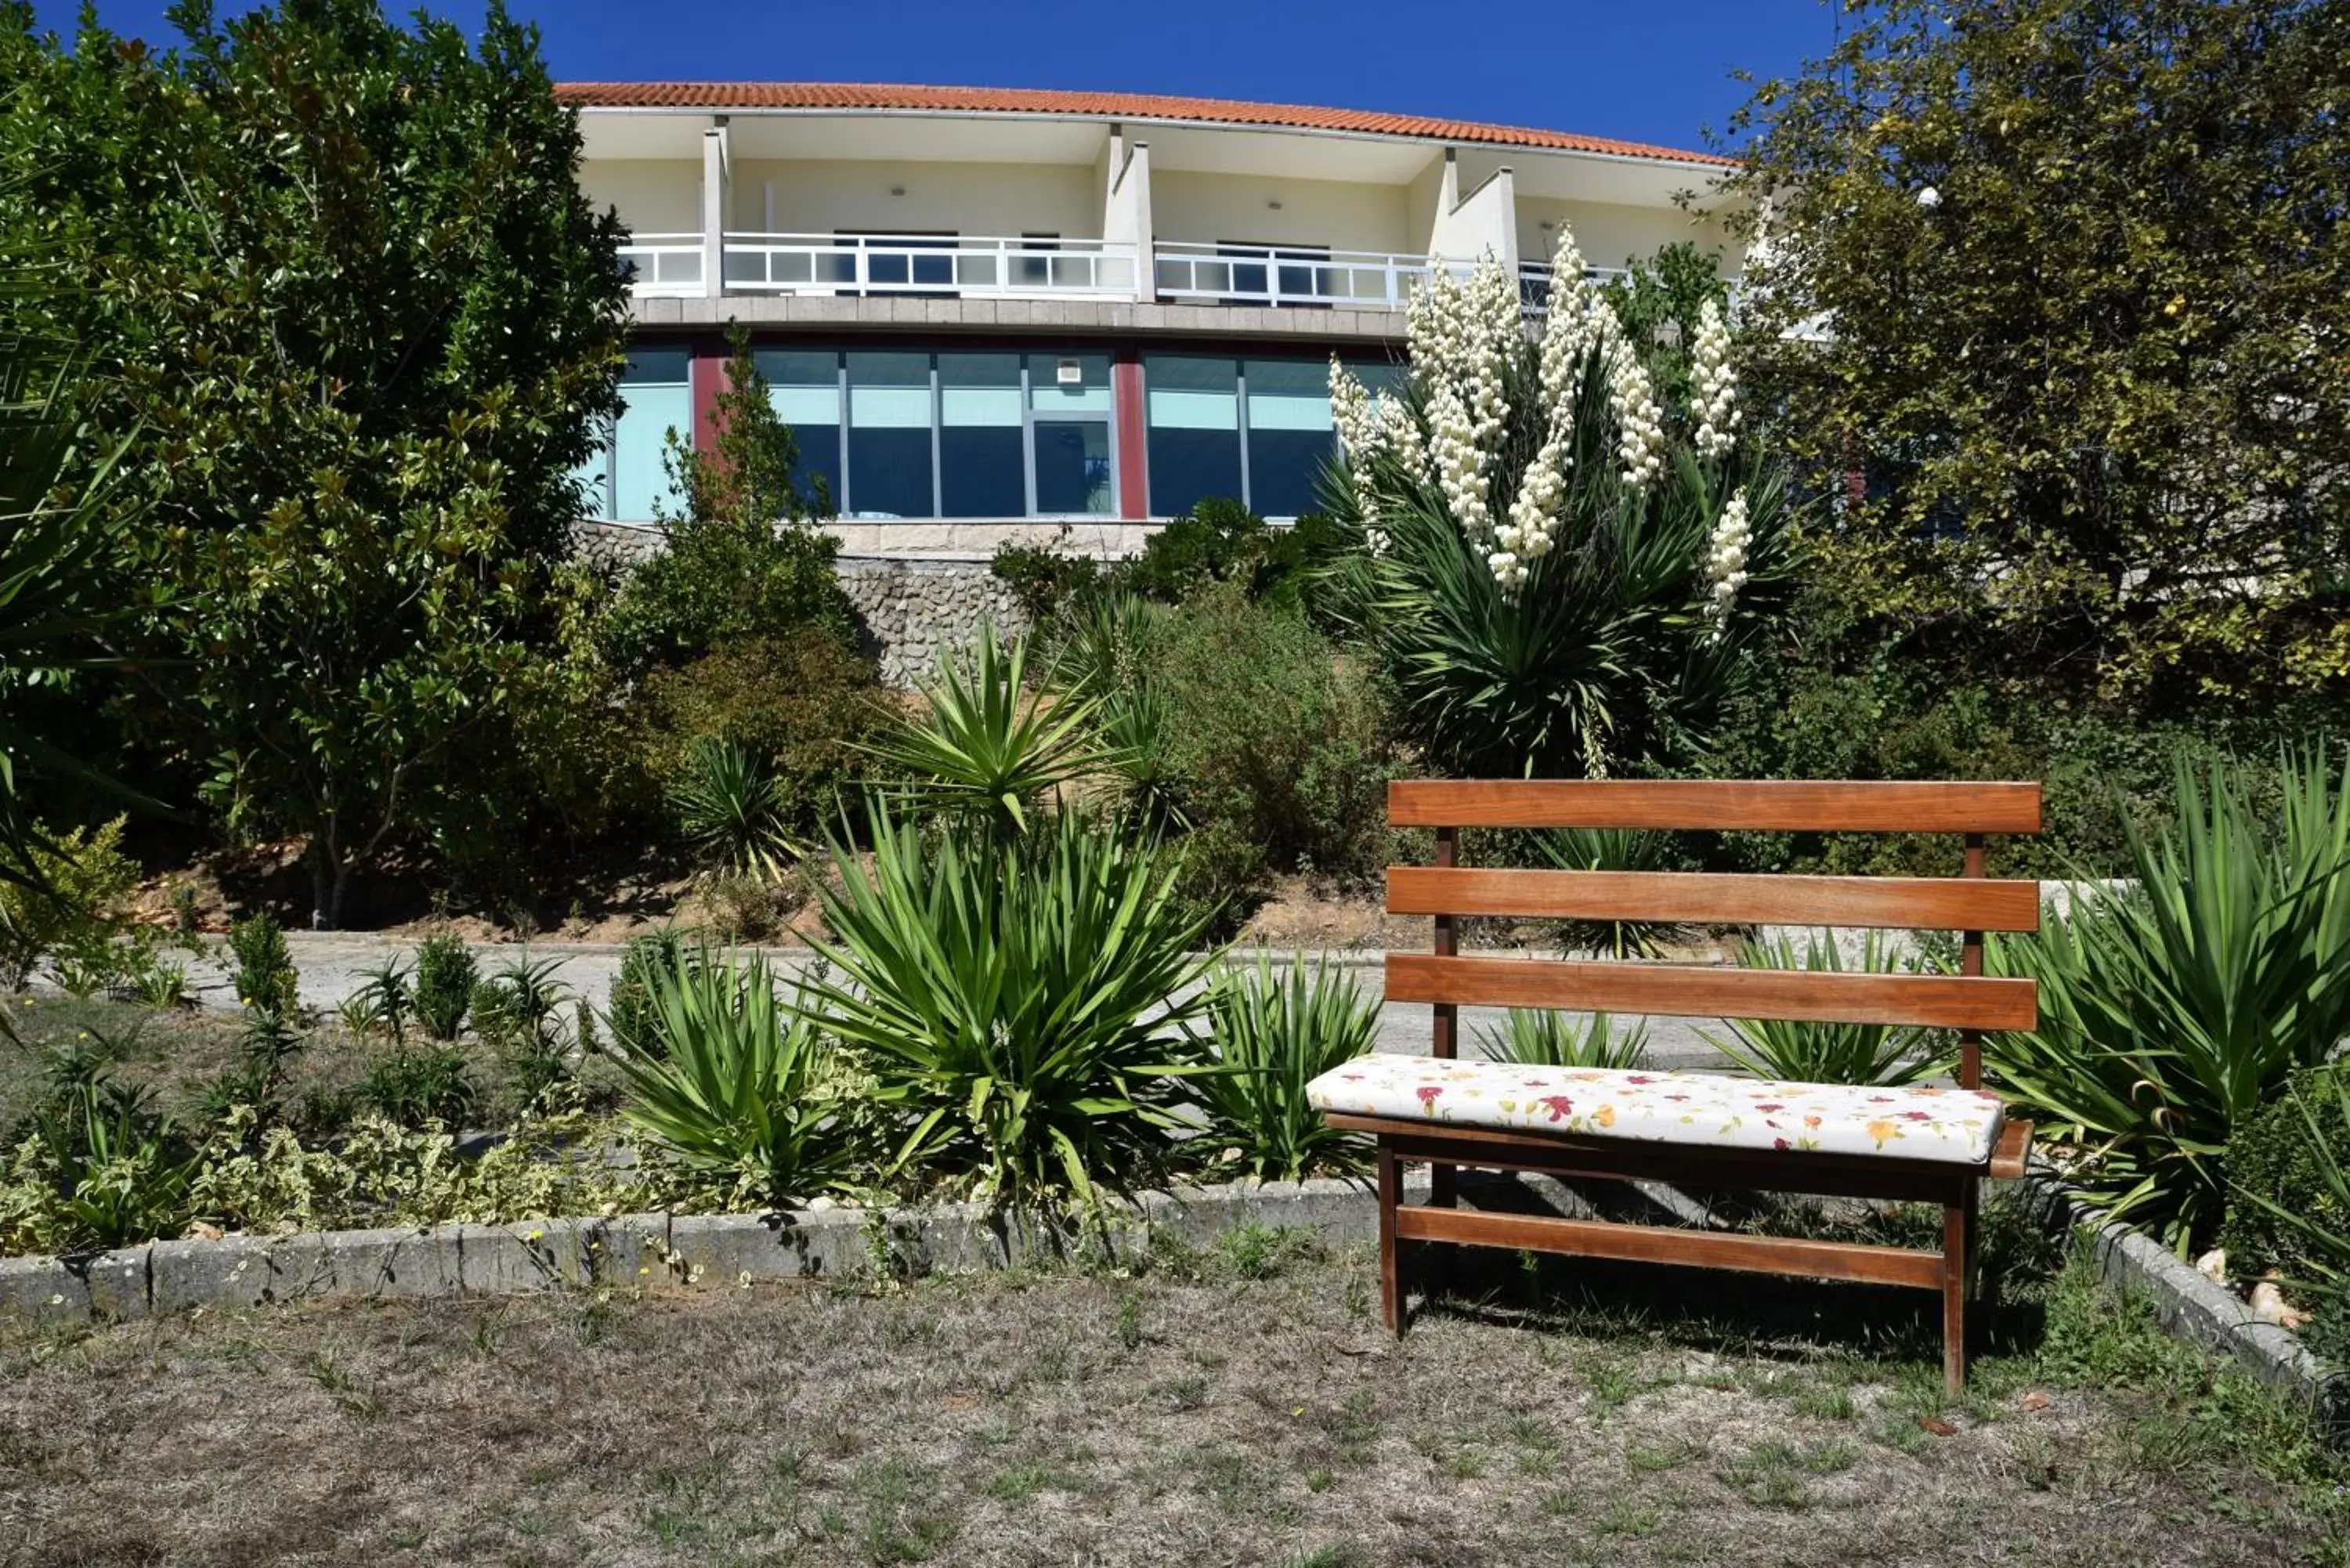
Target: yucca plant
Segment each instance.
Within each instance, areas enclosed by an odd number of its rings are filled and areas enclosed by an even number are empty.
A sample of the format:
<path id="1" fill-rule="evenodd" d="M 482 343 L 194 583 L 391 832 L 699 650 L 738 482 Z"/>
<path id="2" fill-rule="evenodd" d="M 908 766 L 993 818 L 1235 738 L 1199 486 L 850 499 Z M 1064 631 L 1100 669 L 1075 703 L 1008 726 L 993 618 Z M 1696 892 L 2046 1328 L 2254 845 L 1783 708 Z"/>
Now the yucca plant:
<path id="1" fill-rule="evenodd" d="M 780 826 L 788 805 L 786 788 L 765 762 L 740 745 L 716 737 L 702 737 L 689 749 L 681 773 L 669 785 L 668 797 L 681 831 L 704 861 L 733 873 L 773 882 L 781 877 L 785 863 L 798 852 Z"/>
<path id="2" fill-rule="evenodd" d="M 1306 1098 L 1305 1087 L 1315 1077 L 1375 1049 L 1380 1009 L 1346 973 L 1299 954 L 1278 978 L 1263 954 L 1250 969 L 1216 971 L 1209 986 L 1206 1008 L 1215 1071 L 1198 1076 L 1192 1086 L 1208 1117 L 1208 1128 L 1192 1147 L 1221 1160 L 1222 1168 L 1266 1179 L 1298 1180 L 1315 1174 L 1358 1175 L 1367 1164 L 1362 1138 L 1333 1129 Z"/>
<path id="3" fill-rule="evenodd" d="M 1667 836 L 1650 830 L 1582 828 L 1555 829 L 1536 836 L 1534 843 L 1541 856 L 1556 868 L 1581 871 L 1648 871 L 1663 869 L 1671 865 L 1671 842 Z M 1563 922 L 1562 944 L 1567 950 L 1599 953 L 1620 959 L 1655 957 L 1682 928 L 1668 922 L 1577 920 Z"/>
<path id="4" fill-rule="evenodd" d="M 810 985 L 805 998 L 822 1026 L 869 1053 L 883 1096 L 912 1119 L 895 1164 L 955 1178 L 998 1204 L 1095 1202 L 1099 1187 L 1125 1192 L 1165 1171 L 1181 1076 L 1196 1069 L 1199 1054 L 1190 1031 L 1203 1006 L 1195 986 L 1209 961 L 1194 952 L 1204 921 L 1179 895 L 1177 857 L 1127 823 L 1060 812 L 1024 837 L 1004 837 L 983 821 L 954 821 L 929 839 L 909 817 L 880 800 L 870 810 L 871 868 L 843 845 L 834 849 L 838 888 L 822 893 L 833 974 Z"/>
<path id="5" fill-rule="evenodd" d="M 779 1203 L 844 1188 L 853 1175 L 855 1152 L 830 1090 L 841 1078 L 830 1044 L 805 1012 L 779 1003 L 765 958 L 702 950 L 691 962 L 648 971 L 641 1035 L 616 1035 L 610 1056 L 624 1081 L 624 1114 L 637 1128 L 689 1167 L 726 1182 L 749 1198 Z"/>
<path id="6" fill-rule="evenodd" d="M 1939 1032 L 1913 1026 L 1790 1020 L 1731 1019 L 1729 1038 L 1700 1029 L 1700 1036 L 1747 1072 L 1766 1079 L 1856 1085 L 1898 1085 L 1932 1075 L 1945 1066 L 1947 1037 Z M 1792 938 L 1742 942 L 1738 958 L 1742 968 L 1843 973 L 1847 966 L 1834 931 L 1807 935 L 1799 952 Z M 1858 970 L 1874 973 L 1903 972 L 1905 969 L 1882 932 L 1868 931 L 1862 941 Z"/>
<path id="7" fill-rule="evenodd" d="M 1024 639 L 1000 643 L 992 623 L 983 621 L 971 656 L 948 659 L 937 678 L 924 687 L 925 709 L 886 731 L 868 748 L 883 764 L 905 779 L 899 792 L 907 804 L 923 812 L 975 817 L 1000 836 L 1026 831 L 1037 798 L 1082 775 L 1105 770 L 1115 761 L 1095 730 L 1099 699 L 1075 692 L 1045 700 L 1027 690 L 1027 646 Z"/>
<path id="8" fill-rule="evenodd" d="M 2099 1202 L 2153 1229 L 2181 1252 L 2208 1238 L 2223 1212 L 2227 1191 L 2221 1163 L 2232 1128 L 2275 1094 L 2293 1070 L 2324 1062 L 2350 1027 L 2350 924 L 2345 815 L 2350 778 L 2328 750 L 2314 747 L 2280 757 L 2283 807 L 2273 830 L 2261 821 L 2248 769 L 2233 760 L 2177 763 L 2178 823 L 2156 836 L 2145 834 L 2124 814 L 2132 885 L 2077 900 L 2068 914 L 2050 914 L 2037 936 L 1993 940 L 1987 956 L 1990 972 L 2030 976 L 2039 981 L 2039 1027 L 1990 1037 L 1985 1060 L 2007 1092 L 2033 1107 L 2043 1134 L 2081 1144 L 2091 1157 L 2078 1175 Z"/>
<path id="9" fill-rule="evenodd" d="M 404 1044 L 407 1025 L 414 1014 L 415 1005 L 409 968 L 403 961 L 393 957 L 370 970 L 361 970 L 362 981 L 345 1000 L 338 1012 L 346 1027 L 357 1035 L 380 1032 L 389 1036 L 395 1044 Z"/>
<path id="10" fill-rule="evenodd" d="M 1595 1012 L 1579 1022 L 1572 1015 L 1553 1010 L 1511 1009 L 1499 1028 L 1488 1027 L 1479 1031 L 1479 1043 L 1491 1059 L 1524 1064 L 1635 1070 L 1647 1066 L 1648 1025 L 1644 1019 L 1625 1030 L 1607 1012 Z"/>

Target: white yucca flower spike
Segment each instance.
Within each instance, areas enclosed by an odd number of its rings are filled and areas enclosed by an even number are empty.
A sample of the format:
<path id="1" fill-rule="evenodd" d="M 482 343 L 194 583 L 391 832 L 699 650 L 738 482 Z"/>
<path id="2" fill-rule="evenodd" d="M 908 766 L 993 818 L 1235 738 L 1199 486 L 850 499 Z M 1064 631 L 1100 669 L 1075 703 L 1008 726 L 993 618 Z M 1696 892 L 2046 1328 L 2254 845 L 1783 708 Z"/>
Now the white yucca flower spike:
<path id="1" fill-rule="evenodd" d="M 1625 483 L 1637 491 L 1644 489 L 1661 474 L 1665 440 L 1662 411 L 1654 400 L 1652 382 L 1639 353 L 1622 330 L 1612 311 L 1603 304 L 1607 342 L 1606 365 L 1612 410 L 1618 427 L 1618 454 Z"/>
<path id="2" fill-rule="evenodd" d="M 1350 462 L 1359 463 L 1380 449 L 1387 428 L 1378 416 L 1371 399 L 1361 382 L 1333 355 L 1330 361 L 1328 383 L 1333 420 L 1341 450 Z"/>
<path id="3" fill-rule="evenodd" d="M 1731 337 L 1718 304 L 1709 298 L 1701 307 L 1692 354 L 1690 419 L 1695 428 L 1692 442 L 1701 458 L 1715 459 L 1727 455 L 1734 447 L 1742 413 L 1736 403 L 1736 378 L 1730 363 Z"/>
<path id="4" fill-rule="evenodd" d="M 1596 286 L 1586 275 L 1586 264 L 1569 229 L 1562 225 L 1553 258 L 1551 288 L 1540 354 L 1540 369 L 1544 400 L 1552 410 L 1554 426 L 1572 421 L 1576 377 L 1584 359 L 1600 340 L 1601 324 L 1596 309 L 1605 304 Z"/>
<path id="5" fill-rule="evenodd" d="M 1436 388 L 1429 405 L 1431 453 L 1439 483 L 1454 521 L 1472 542 L 1482 545 L 1491 536 L 1491 519 L 1488 508 L 1484 454 L 1476 441 L 1476 426 L 1470 406 L 1454 386 L 1446 383 Z"/>
<path id="6" fill-rule="evenodd" d="M 1713 639 L 1719 641 L 1724 634 L 1738 594 L 1749 579 L 1745 569 L 1752 543 L 1746 493 L 1742 486 L 1733 493 L 1710 535 L 1707 571 L 1711 598 L 1705 610 L 1713 626 Z"/>

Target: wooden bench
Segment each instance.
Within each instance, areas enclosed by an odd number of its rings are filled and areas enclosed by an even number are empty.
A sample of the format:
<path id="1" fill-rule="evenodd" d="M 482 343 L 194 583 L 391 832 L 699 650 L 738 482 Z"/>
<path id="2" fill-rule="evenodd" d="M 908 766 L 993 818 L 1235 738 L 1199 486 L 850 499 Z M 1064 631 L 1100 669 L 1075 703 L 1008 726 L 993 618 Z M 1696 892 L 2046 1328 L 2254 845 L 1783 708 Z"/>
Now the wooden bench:
<path id="1" fill-rule="evenodd" d="M 1394 1333 L 1405 1326 L 1401 1242 L 1439 1241 L 1912 1286 L 1941 1293 L 1946 1383 L 1962 1387 L 1981 1181 L 2021 1175 L 2032 1130 L 1981 1092 L 1981 1033 L 2035 1025 L 2034 982 L 1982 976 L 1982 932 L 2038 929 L 2038 885 L 1985 877 L 1984 836 L 2040 831 L 2040 785 L 2029 783 L 1413 781 L 1390 785 L 1390 824 L 1436 829 L 1435 866 L 1389 867 L 1388 912 L 1435 917 L 1434 953 L 1388 956 L 1386 999 L 1434 1005 L 1434 1060 L 1375 1056 L 1316 1080 L 1314 1096 L 1331 1123 L 1377 1138 L 1383 1314 Z M 1921 1025 L 1960 1032 L 1958 1090 L 1858 1092 L 1695 1075 L 1630 1075 L 1458 1062 L 1458 1008 L 1463 1004 L 1628 1013 Z M 1939 1251 L 1461 1210 L 1453 1173 L 1461 1167 L 1936 1203 L 1945 1210 Z M 1457 919 L 1472 916 L 1957 930 L 1962 945 L 1959 975 L 1758 971 L 1642 962 L 1544 961 L 1458 954 Z M 1964 873 L 1956 878 L 1806 877 L 1456 867 L 1461 828 L 1596 828 L 1963 835 Z M 1403 1205 L 1401 1167 L 1410 1161 L 1431 1166 L 1430 1201 Z M 1415 1072 L 1427 1075 L 1416 1090 L 1397 1084 Z M 1739 1094 L 1757 1103 L 1706 1105 Z"/>

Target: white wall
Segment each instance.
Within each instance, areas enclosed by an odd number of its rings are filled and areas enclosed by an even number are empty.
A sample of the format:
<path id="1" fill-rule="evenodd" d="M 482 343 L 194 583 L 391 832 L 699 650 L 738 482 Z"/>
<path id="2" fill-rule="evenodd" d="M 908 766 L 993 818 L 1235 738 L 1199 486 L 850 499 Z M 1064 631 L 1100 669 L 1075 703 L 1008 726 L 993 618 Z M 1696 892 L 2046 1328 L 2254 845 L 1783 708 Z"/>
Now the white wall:
<path id="1" fill-rule="evenodd" d="M 1409 223 L 1409 189 L 1406 186 L 1203 173 L 1153 168 L 1152 178 L 1153 228 L 1159 243 L 1253 243 L 1327 246 L 1336 250 L 1416 254 L 1425 250 L 1425 231 L 1414 232 Z M 1268 203 L 1280 201 L 1278 212 Z"/>
<path id="2" fill-rule="evenodd" d="M 598 211 L 608 205 L 617 208 L 622 221 L 633 231 L 649 234 L 695 234 L 701 230 L 700 195 L 701 168 L 698 159 L 691 161 L 598 161 L 584 164 L 579 181 L 584 192 Z"/>
<path id="3" fill-rule="evenodd" d="M 1725 277 L 1739 275 L 1739 251 L 1715 220 L 1699 218 L 1677 209 L 1592 203 L 1520 195 L 1517 204 L 1520 255 L 1527 262 L 1549 262 L 1555 236 L 1540 229 L 1542 220 L 1570 223 L 1578 246 L 1587 265 L 1611 269 L 1623 267 L 1628 258 L 1646 258 L 1670 243 L 1687 241 L 1717 256 Z"/>
<path id="4" fill-rule="evenodd" d="M 1103 215 L 1103 192 L 1091 165 L 738 160 L 732 170 L 729 228 L 738 232 L 768 232 L 767 187 L 773 187 L 773 233 L 819 234 L 846 230 L 888 233 L 950 232 L 972 236 L 1016 236 L 1024 233 L 1048 233 L 1080 238 L 1099 236 Z M 891 187 L 903 187 L 904 196 L 890 195 Z"/>

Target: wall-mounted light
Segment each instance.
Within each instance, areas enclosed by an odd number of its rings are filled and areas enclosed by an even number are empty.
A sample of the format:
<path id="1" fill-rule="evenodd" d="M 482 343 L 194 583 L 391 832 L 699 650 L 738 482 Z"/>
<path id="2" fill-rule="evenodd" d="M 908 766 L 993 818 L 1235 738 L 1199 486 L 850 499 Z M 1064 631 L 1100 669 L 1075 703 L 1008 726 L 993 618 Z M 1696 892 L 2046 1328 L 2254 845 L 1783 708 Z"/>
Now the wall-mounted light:
<path id="1" fill-rule="evenodd" d="M 1074 358 L 1063 358 L 1056 363 L 1056 383 L 1064 386 L 1083 385 L 1083 371 L 1081 362 Z"/>

